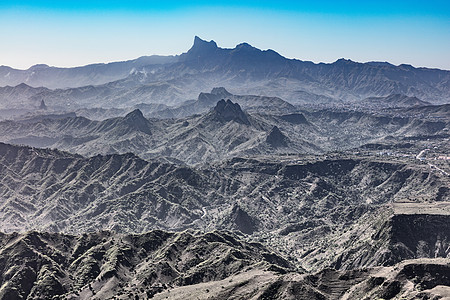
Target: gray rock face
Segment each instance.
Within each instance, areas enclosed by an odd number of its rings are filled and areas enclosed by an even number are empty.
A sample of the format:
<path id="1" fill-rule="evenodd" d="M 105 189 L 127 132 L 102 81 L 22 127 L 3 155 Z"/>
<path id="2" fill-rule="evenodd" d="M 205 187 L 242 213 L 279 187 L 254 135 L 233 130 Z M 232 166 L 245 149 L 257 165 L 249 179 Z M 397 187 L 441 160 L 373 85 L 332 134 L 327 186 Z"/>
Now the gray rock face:
<path id="1" fill-rule="evenodd" d="M 266 138 L 266 142 L 270 145 L 275 148 L 282 147 L 287 147 L 289 142 L 289 140 L 280 130 L 277 126 L 274 126 L 270 131 L 267 136 Z"/>
<path id="2" fill-rule="evenodd" d="M 203 58 L 206 56 L 213 56 L 215 51 L 216 52 L 219 48 L 217 46 L 216 42 L 212 40 L 208 42 L 204 40 L 195 35 L 194 40 L 194 44 L 188 52 L 180 56 L 180 60 L 181 62 L 185 61 L 190 62 L 190 61 L 194 61 L 197 59 Z"/>
<path id="3" fill-rule="evenodd" d="M 246 114 L 242 111 L 238 103 L 234 103 L 229 100 L 220 100 L 217 104 L 212 113 L 212 118 L 220 122 L 225 122 L 234 121 L 241 124 L 250 125 L 249 121 Z"/>

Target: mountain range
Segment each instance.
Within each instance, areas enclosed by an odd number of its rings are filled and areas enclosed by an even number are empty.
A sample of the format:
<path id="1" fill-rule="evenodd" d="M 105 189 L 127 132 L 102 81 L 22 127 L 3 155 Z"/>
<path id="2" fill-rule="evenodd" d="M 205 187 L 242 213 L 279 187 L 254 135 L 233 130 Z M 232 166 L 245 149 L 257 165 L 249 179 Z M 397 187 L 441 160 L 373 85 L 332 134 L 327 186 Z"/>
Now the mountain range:
<path id="1" fill-rule="evenodd" d="M 144 103 L 157 103 L 175 106 L 185 101 L 195 99 L 199 92 L 221 86 L 235 94 L 279 97 L 293 104 L 304 103 L 316 103 L 357 102 L 369 97 L 384 97 L 394 94 L 402 94 L 435 104 L 449 103 L 450 97 L 450 71 L 424 68 L 417 68 L 407 65 L 394 66 L 388 63 L 359 63 L 343 59 L 330 64 L 310 62 L 286 58 L 271 50 L 262 51 L 245 43 L 240 44 L 232 49 L 222 49 L 213 41 L 207 42 L 195 36 L 194 44 L 190 50 L 178 56 L 168 57 L 144 57 L 131 61 L 64 69 L 39 65 L 24 71 L 16 70 L 6 67 L 0 69 L 0 85 L 5 86 L 0 89 L 0 109 L 37 108 L 43 99 L 49 107 L 57 109 L 96 107 L 107 108 L 125 108 Z"/>
<path id="2" fill-rule="evenodd" d="M 144 158 L 167 158 L 190 164 L 233 157 L 278 153 L 291 154 L 295 153 L 314 154 L 338 150 L 346 150 L 367 144 L 399 139 L 433 136 L 448 136 L 449 120 L 445 113 L 434 119 L 407 115 L 403 116 L 375 115 L 363 112 L 326 109 L 311 111 L 294 109 L 294 113 L 280 114 L 268 114 L 270 107 L 266 102 L 278 107 L 279 112 L 288 111 L 291 107 L 280 99 L 251 96 L 238 96 L 228 95 L 244 104 L 251 103 L 250 109 L 262 111 L 251 113 L 244 111 L 239 104 L 228 100 L 220 100 L 208 111 L 188 117 L 172 119 L 147 119 L 138 108 L 124 116 L 98 121 L 91 120 L 71 114 L 62 114 L 40 115 L 15 121 L 0 121 L 0 141 L 39 147 L 50 147 L 85 155 L 125 153 L 132 152 Z M 199 99 L 206 98 L 213 99 L 204 106 L 192 106 L 201 111 L 205 110 L 221 95 L 213 94 L 200 94 Z M 426 112 L 426 105 L 422 110 Z"/>
<path id="3" fill-rule="evenodd" d="M 271 50 L 260 50 L 244 42 L 229 50 L 218 47 L 216 43 L 195 37 L 193 48 L 177 56 L 150 56 L 128 61 L 68 68 L 37 65 L 25 71 L 0 66 L 0 299 L 323 299 L 450 299 L 450 71 L 374 62 L 358 63 L 343 59 L 327 64 L 288 59 Z"/>
<path id="4" fill-rule="evenodd" d="M 175 56 L 155 56 L 144 56 L 133 60 L 103 64 L 93 64 L 81 67 L 65 68 L 52 67 L 42 64 L 35 65 L 26 70 L 20 70 L 5 66 L 0 66 L 0 86 L 15 86 L 24 83 L 34 87 L 46 87 L 50 89 L 60 89 L 87 86 L 88 85 L 99 85 L 125 78 L 138 69 L 146 66 L 172 63 L 178 60 Z"/>

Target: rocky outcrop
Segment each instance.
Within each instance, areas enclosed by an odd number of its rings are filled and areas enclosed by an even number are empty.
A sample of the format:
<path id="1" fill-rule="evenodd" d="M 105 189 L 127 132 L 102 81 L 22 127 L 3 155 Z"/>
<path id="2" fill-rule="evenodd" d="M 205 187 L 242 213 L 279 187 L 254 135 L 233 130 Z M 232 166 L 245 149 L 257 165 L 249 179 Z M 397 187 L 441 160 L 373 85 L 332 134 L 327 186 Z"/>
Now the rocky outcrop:
<path id="1" fill-rule="evenodd" d="M 289 142 L 289 140 L 280 130 L 277 126 L 273 126 L 266 138 L 266 143 L 275 148 L 282 147 L 287 147 Z"/>
<path id="2" fill-rule="evenodd" d="M 339 255 L 334 265 L 335 268 L 346 269 L 381 265 L 386 266 L 391 266 L 408 259 L 431 258 L 450 258 L 450 215 L 446 214 L 427 214 L 418 212 L 414 214 L 396 214 L 388 216 L 382 223 L 378 221 L 372 226 L 376 228 L 368 241 L 356 243 Z"/>
<path id="3" fill-rule="evenodd" d="M 241 124 L 250 125 L 247 115 L 243 112 L 239 104 L 231 102 L 230 100 L 225 100 L 221 99 L 214 108 L 211 113 L 211 119 L 221 122 L 225 122 L 234 121 Z"/>
<path id="4" fill-rule="evenodd" d="M 150 128 L 151 126 L 148 120 L 143 116 L 142 112 L 138 109 L 135 110 L 127 114 L 123 119 L 123 123 L 126 124 L 132 128 L 136 130 L 140 131 L 149 135 L 151 135 L 151 130 Z"/>

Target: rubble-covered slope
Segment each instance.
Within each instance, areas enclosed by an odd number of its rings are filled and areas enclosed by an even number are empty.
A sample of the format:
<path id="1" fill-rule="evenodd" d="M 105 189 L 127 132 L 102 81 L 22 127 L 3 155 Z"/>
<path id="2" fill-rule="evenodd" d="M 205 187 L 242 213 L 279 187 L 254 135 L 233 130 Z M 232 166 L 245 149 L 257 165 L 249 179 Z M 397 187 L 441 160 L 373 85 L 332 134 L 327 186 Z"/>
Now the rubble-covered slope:
<path id="1" fill-rule="evenodd" d="M 141 234 L 118 234 L 105 231 L 74 236 L 57 233 L 44 233 L 34 232 L 6 234 L 0 234 L 0 299 L 210 299 L 394 299 L 428 299 L 432 298 L 449 296 L 450 272 L 448 260 L 438 259 L 407 260 L 393 266 L 341 271 L 329 269 L 307 274 L 295 268 L 282 257 L 257 243 L 248 243 L 230 232 L 218 231 L 203 233 L 188 231 L 176 233 L 156 230 Z"/>
<path id="2" fill-rule="evenodd" d="M 231 233 L 217 231 L 208 233 L 152 231 L 141 235 L 121 235 L 109 232 L 92 233 L 75 236 L 71 235 L 30 232 L 19 234 L 1 234 L 0 239 L 0 299 L 46 299 L 54 297 L 58 299 L 111 299 L 116 296 L 128 299 L 136 297 L 141 299 L 150 297 L 159 292 L 176 287 L 220 280 L 233 275 L 250 270 L 269 271 L 283 273 L 296 270 L 286 260 L 259 244 L 251 244 L 244 242 Z"/>

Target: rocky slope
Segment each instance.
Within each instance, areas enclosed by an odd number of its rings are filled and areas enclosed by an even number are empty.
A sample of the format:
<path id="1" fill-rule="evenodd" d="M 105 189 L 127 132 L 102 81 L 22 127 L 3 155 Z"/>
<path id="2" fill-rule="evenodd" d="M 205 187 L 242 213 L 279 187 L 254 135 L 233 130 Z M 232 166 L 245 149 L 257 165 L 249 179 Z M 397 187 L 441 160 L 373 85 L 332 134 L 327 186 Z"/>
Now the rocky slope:
<path id="1" fill-rule="evenodd" d="M 449 178 L 437 170 L 430 169 L 428 165 L 404 161 L 392 162 L 368 158 L 344 157 L 271 157 L 256 159 L 235 159 L 194 168 L 155 161 L 145 161 L 131 154 L 99 156 L 87 158 L 62 152 L 1 144 L 0 150 L 0 200 L 0 225 L 3 232 L 34 230 L 57 232 L 80 233 L 102 229 L 123 232 L 144 232 L 156 228 L 174 230 L 193 228 L 204 230 L 222 229 L 235 230 L 248 234 L 250 240 L 261 241 L 277 249 L 298 265 L 308 269 L 330 266 L 345 268 L 384 264 L 389 256 L 375 254 L 372 261 L 366 259 L 352 260 L 346 250 L 354 248 L 358 255 L 369 252 L 367 247 L 373 247 L 377 229 L 388 220 L 389 212 L 385 205 L 407 199 L 417 202 L 449 200 Z M 379 234 L 379 240 L 389 247 L 383 234 Z M 349 259 L 339 263 L 339 255 Z M 428 248 L 433 249 L 432 242 L 427 242 Z M 359 243 L 367 238 L 369 244 Z M 419 253 L 408 246 L 412 253 Z M 413 254 L 404 258 L 415 258 Z"/>
<path id="2" fill-rule="evenodd" d="M 176 288 L 170 291 L 166 291 L 155 295 L 154 299 L 243 299 L 310 299 L 314 300 L 335 299 L 362 299 L 366 300 L 373 299 L 445 299 L 450 296 L 449 281 L 449 267 L 446 260 L 433 259 L 409 260 L 392 267 L 374 268 L 367 268 L 363 270 L 339 271 L 328 269 L 309 275 L 301 275 L 293 273 L 282 275 L 276 275 L 266 272 L 251 272 L 243 273 L 222 281 Z M 198 293 L 207 289 L 208 293 Z"/>
<path id="3" fill-rule="evenodd" d="M 328 269 L 310 274 L 306 274 L 292 267 L 286 260 L 257 243 L 248 243 L 231 233 L 218 231 L 203 233 L 186 231 L 178 233 L 155 231 L 137 235 L 133 234 L 123 235 L 103 231 L 79 236 L 33 232 L 0 235 L 0 299 L 215 299 L 380 299 L 428 299 L 449 296 L 450 272 L 448 260 L 436 259 L 407 260 L 391 267 L 366 268 L 361 270 L 339 271 Z"/>
<path id="4" fill-rule="evenodd" d="M 388 210 L 378 210 L 373 214 L 367 214 L 360 220 L 351 224 L 337 236 L 329 235 L 328 240 L 332 249 L 325 250 L 333 262 L 332 267 L 338 269 L 345 269 L 350 270 L 363 267 L 386 266 L 391 266 L 408 259 L 431 258 L 437 258 L 450 259 L 450 246 L 449 242 L 450 224 L 450 202 L 443 202 L 440 208 L 433 212 L 426 211 L 437 204 L 415 203 L 407 203 L 415 206 L 415 212 L 406 214 L 396 210 L 405 203 L 394 203 Z M 392 206 L 395 208 L 392 214 Z"/>
<path id="5" fill-rule="evenodd" d="M 257 243 L 247 243 L 232 233 L 217 231 L 205 233 L 190 231 L 175 233 L 155 230 L 142 234 L 121 235 L 105 231 L 75 236 L 71 235 L 30 232 L 19 234 L 1 234 L 0 239 L 0 299 L 164 299 L 293 299 L 372 299 L 379 298 L 428 299 L 432 297 L 444 297 L 449 295 L 450 269 L 447 260 L 437 259 L 407 260 L 391 267 L 366 268 L 362 270 L 340 271 L 328 269 L 308 275 L 297 270 L 286 260 Z"/>
<path id="6" fill-rule="evenodd" d="M 277 273 L 284 273 L 295 270 L 286 260 L 259 244 L 250 244 L 241 240 L 235 235 L 225 232 L 211 232 L 207 233 L 187 232 L 174 233 L 161 231 L 152 231 L 139 235 L 121 235 L 109 232 L 90 233 L 77 236 L 70 235 L 30 232 L 19 234 L 2 234 L 0 238 L 0 299 L 115 299 L 147 299 L 160 292 L 170 290 L 178 286 L 184 286 L 220 280 L 250 270 L 271 271 Z"/>

